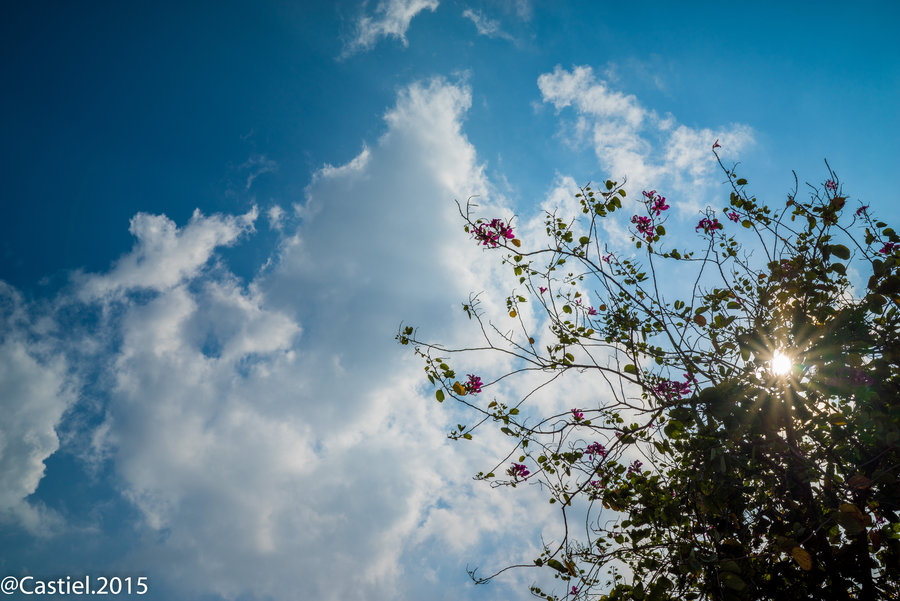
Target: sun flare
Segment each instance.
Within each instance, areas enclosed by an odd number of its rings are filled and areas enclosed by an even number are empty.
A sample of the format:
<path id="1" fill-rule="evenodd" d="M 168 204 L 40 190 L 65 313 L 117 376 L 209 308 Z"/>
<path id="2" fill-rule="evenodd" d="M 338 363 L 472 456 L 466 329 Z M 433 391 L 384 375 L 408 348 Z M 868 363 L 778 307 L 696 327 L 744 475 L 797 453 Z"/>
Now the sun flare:
<path id="1" fill-rule="evenodd" d="M 776 351 L 770 363 L 770 368 L 773 374 L 777 376 L 782 376 L 788 374 L 792 368 L 792 360 L 787 355 L 780 351 Z"/>

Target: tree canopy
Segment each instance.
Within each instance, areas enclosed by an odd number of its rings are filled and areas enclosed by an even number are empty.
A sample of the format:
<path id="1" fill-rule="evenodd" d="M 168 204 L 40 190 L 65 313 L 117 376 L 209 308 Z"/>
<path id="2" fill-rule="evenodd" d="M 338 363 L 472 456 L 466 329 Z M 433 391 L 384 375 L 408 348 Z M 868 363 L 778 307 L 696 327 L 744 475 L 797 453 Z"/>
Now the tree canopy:
<path id="1" fill-rule="evenodd" d="M 823 184 L 810 185 L 803 200 L 796 185 L 782 206 L 772 207 L 752 196 L 746 179 L 719 160 L 730 186 L 728 201 L 718 212 L 708 207 L 687 232 L 666 232 L 670 201 L 655 191 L 643 191 L 627 220 L 632 251 L 610 251 L 605 243 L 610 220 L 621 224 L 626 191 L 617 181 L 582 188 L 577 197 L 582 212 L 572 219 L 546 214 L 544 239 L 519 239 L 510 219 L 476 217 L 472 203 L 459 207 L 466 233 L 514 272 L 519 284 L 506 299 L 506 315 L 487 315 L 475 294 L 462 308 L 480 327 L 482 338 L 466 348 L 450 348 L 421 339 L 415 327 L 402 326 L 396 338 L 423 358 L 437 401 L 453 399 L 471 411 L 474 425 L 459 425 L 449 437 L 464 440 L 477 436 L 480 428 L 496 427 L 509 438 L 511 453 L 477 477 L 497 487 L 538 486 L 562 512 L 558 537 L 546 543 L 531 567 L 552 572 L 562 583 L 552 591 L 531 587 L 538 598 L 624 600 L 891 599 L 900 597 L 900 336 L 900 237 L 862 205 L 851 206 L 834 171 Z M 548 412 L 531 394 L 570 371 L 605 382 L 596 404 Z M 452 366 L 477 348 L 513 358 L 509 372 L 457 375 Z M 509 397 L 508 378 L 542 374 L 542 383 L 526 394 Z M 569 521 L 576 514 L 585 527 L 577 528 Z"/>

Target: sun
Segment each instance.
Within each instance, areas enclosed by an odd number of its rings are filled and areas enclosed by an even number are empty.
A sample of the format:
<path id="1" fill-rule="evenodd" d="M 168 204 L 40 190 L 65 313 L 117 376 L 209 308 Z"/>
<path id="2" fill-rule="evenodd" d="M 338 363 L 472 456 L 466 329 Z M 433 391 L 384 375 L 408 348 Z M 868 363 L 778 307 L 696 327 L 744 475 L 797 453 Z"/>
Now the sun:
<path id="1" fill-rule="evenodd" d="M 773 374 L 779 376 L 787 375 L 792 370 L 792 360 L 787 355 L 780 351 L 776 351 L 774 354 L 770 363 L 770 368 Z"/>

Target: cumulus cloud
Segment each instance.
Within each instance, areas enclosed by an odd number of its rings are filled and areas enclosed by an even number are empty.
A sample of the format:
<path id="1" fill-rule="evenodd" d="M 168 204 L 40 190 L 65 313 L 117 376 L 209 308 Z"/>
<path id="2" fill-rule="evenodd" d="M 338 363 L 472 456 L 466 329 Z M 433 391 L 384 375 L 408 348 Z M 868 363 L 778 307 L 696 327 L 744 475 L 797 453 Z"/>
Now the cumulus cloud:
<path id="1" fill-rule="evenodd" d="M 708 188 L 715 182 L 712 176 L 717 168 L 711 148 L 717 138 L 722 147 L 719 155 L 726 157 L 735 156 L 754 142 L 753 130 L 747 125 L 731 124 L 715 128 L 696 129 L 679 123 L 673 115 L 660 116 L 654 111 L 648 109 L 634 96 L 612 89 L 607 82 L 597 78 L 590 67 L 580 66 L 567 70 L 557 66 L 552 73 L 542 74 L 537 80 L 544 102 L 552 104 L 558 111 L 572 109 L 577 117 L 569 128 L 571 144 L 579 145 L 588 142 L 611 178 L 627 177 L 630 189 L 671 187 L 683 196 L 678 208 L 692 214 L 702 207 Z"/>
<path id="2" fill-rule="evenodd" d="M 61 355 L 36 340 L 21 296 L 0 281 L 0 314 L 3 324 L 0 328 L 0 410 L 4 416 L 0 428 L 0 475 L 3 485 L 0 495 L 0 518 L 17 522 L 35 534 L 48 534 L 62 525 L 60 517 L 42 506 L 29 501 L 28 497 L 35 492 L 44 475 L 46 459 L 58 449 L 60 444 L 56 429 L 66 411 L 76 400 L 68 375 L 66 363 Z"/>
<path id="3" fill-rule="evenodd" d="M 408 599 L 430 597 L 436 580 L 448 595 L 460 597 L 468 586 L 464 566 L 481 552 L 492 565 L 520 562 L 533 547 L 511 539 L 539 540 L 527 516 L 539 523 L 549 510 L 531 490 L 516 498 L 477 485 L 470 478 L 508 444 L 499 433 L 469 445 L 451 446 L 445 436 L 454 408 L 434 404 L 431 390 L 421 394 L 422 368 L 392 340 L 402 318 L 429 325 L 430 334 L 448 340 L 472 329 L 454 301 L 493 282 L 493 273 L 478 267 L 482 252 L 461 230 L 453 199 L 481 195 L 485 209 L 510 212 L 490 198 L 491 188 L 461 125 L 472 98 L 466 86 L 435 78 L 406 87 L 385 115 L 386 133 L 345 164 L 319 168 L 306 191 L 298 222 L 282 222 L 283 238 L 267 268 L 250 284 L 242 283 L 223 266 L 205 270 L 219 247 L 233 244 L 251 229 L 257 214 L 196 216 L 182 228 L 163 216 L 137 215 L 132 223 L 136 246 L 104 273 L 81 277 L 80 298 L 88 304 L 116 297 L 117 309 L 106 317 L 107 338 L 117 341 L 103 369 L 112 375 L 103 422 L 91 440 L 99 459 L 112 462 L 118 488 L 139 512 L 145 534 L 122 561 L 160 575 L 188 597 L 210 592 L 225 597 Z"/>
<path id="4" fill-rule="evenodd" d="M 400 40 L 404 46 L 409 45 L 405 35 L 412 19 L 423 10 L 435 11 L 439 4 L 438 0 L 380 0 L 373 15 L 363 13 L 356 22 L 354 36 L 345 46 L 341 57 L 345 58 L 360 51 L 366 51 L 375 46 L 380 39 L 390 37 Z"/>
<path id="5" fill-rule="evenodd" d="M 164 215 L 154 215 L 139 213 L 131 219 L 129 231 L 137 239 L 132 252 L 122 257 L 108 273 L 96 275 L 79 275 L 75 278 L 79 285 L 80 298 L 86 301 L 113 297 L 127 289 L 142 289 L 165 290 L 176 286 L 187 279 L 194 278 L 207 263 L 216 247 L 231 245 L 243 234 L 252 230 L 259 211 L 255 208 L 241 216 L 219 216 L 205 217 L 197 209 L 185 227 L 179 229 L 174 222 Z"/>

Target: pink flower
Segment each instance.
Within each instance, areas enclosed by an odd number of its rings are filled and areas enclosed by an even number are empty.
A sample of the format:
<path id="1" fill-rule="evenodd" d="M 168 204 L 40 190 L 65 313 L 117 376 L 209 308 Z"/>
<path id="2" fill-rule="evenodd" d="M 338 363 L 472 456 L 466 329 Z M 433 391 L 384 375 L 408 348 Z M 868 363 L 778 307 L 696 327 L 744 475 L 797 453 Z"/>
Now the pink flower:
<path id="1" fill-rule="evenodd" d="M 585 454 L 589 455 L 592 459 L 594 455 L 599 455 L 600 457 L 604 457 L 607 455 L 607 451 L 603 445 L 597 442 L 592 442 L 585 450 Z"/>
<path id="2" fill-rule="evenodd" d="M 713 149 L 720 148 L 721 146 L 719 143 L 719 142 L 717 138 L 712 147 Z"/>
<path id="3" fill-rule="evenodd" d="M 665 203 L 666 199 L 660 195 L 657 195 L 656 190 L 642 192 L 643 196 L 651 203 L 649 208 L 651 213 L 655 213 L 656 216 L 660 216 L 661 212 L 666 210 L 670 207 Z"/>
<path id="4" fill-rule="evenodd" d="M 636 460 L 629 466 L 626 476 L 628 477 L 642 473 L 641 472 L 642 461 Z"/>
<path id="5" fill-rule="evenodd" d="M 729 211 L 727 214 L 728 218 L 734 222 L 738 222 L 740 217 L 737 213 L 733 211 Z"/>
<path id="6" fill-rule="evenodd" d="M 661 212 L 666 210 L 670 207 L 665 202 L 665 197 L 659 196 L 651 207 L 651 211 L 655 212 L 656 216 L 660 216 Z"/>
<path id="7" fill-rule="evenodd" d="M 662 380 L 653 389 L 656 394 L 668 401 L 678 400 L 691 392 L 691 385 L 687 382 L 681 382 L 669 380 Z"/>
<path id="8" fill-rule="evenodd" d="M 833 180 L 829 179 L 830 180 L 827 180 L 825 184 L 825 188 L 832 191 L 836 191 L 837 190 L 837 186 L 835 182 Z"/>
<path id="9" fill-rule="evenodd" d="M 867 209 L 868 209 L 870 205 L 866 205 L 862 206 L 856 210 L 856 216 L 859 217 L 865 215 L 867 215 Z"/>
<path id="10" fill-rule="evenodd" d="M 654 234 L 652 222 L 649 216 L 638 216 L 636 215 L 632 217 L 632 223 L 635 224 L 637 231 L 645 237 L 648 242 L 652 239 Z"/>
<path id="11" fill-rule="evenodd" d="M 469 381 L 465 385 L 466 391 L 470 394 L 477 394 L 482 392 L 482 388 L 483 384 L 481 378 L 475 375 L 468 374 Z"/>
<path id="12" fill-rule="evenodd" d="M 712 218 L 704 217 L 698 224 L 695 229 L 696 230 L 703 229 L 704 233 L 708 234 L 713 232 L 719 229 L 723 229 L 722 223 L 721 225 L 716 218 Z"/>
<path id="13" fill-rule="evenodd" d="M 510 239 L 514 238 L 513 231 L 511 227 L 507 225 L 501 220 L 495 218 L 489 224 L 485 223 L 479 223 L 475 229 L 473 235 L 476 240 L 481 242 L 483 246 L 497 247 L 501 240 L 501 238 Z"/>
<path id="14" fill-rule="evenodd" d="M 593 480 L 589 483 L 595 488 L 601 488 L 604 486 L 603 485 L 602 481 L 598 480 Z"/>
<path id="15" fill-rule="evenodd" d="M 613 256 L 613 255 L 611 252 L 603 257 L 603 261 L 607 263 L 609 263 L 611 260 Z"/>
<path id="16" fill-rule="evenodd" d="M 576 409 L 574 407 L 571 411 L 575 420 L 580 422 L 583 418 L 583 413 L 580 409 Z"/>
<path id="17" fill-rule="evenodd" d="M 507 469 L 507 473 L 514 478 L 525 478 L 531 473 L 524 464 L 513 463 L 511 468 Z"/>
<path id="18" fill-rule="evenodd" d="M 542 294 L 548 290 L 548 288 L 544 287 L 539 287 L 540 294 Z"/>
<path id="19" fill-rule="evenodd" d="M 592 306 L 591 305 L 588 309 L 588 314 L 591 316 L 596 316 L 598 313 L 596 309 Z"/>
<path id="20" fill-rule="evenodd" d="M 577 595 L 579 589 L 576 586 L 572 586 L 571 589 L 571 594 L 573 595 Z"/>
<path id="21" fill-rule="evenodd" d="M 891 253 L 900 246 L 899 244 L 892 242 L 886 242 L 882 248 L 879 252 L 883 254 L 887 254 Z"/>

